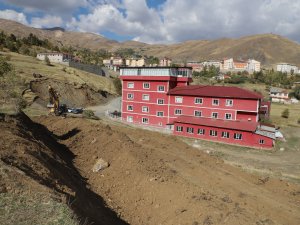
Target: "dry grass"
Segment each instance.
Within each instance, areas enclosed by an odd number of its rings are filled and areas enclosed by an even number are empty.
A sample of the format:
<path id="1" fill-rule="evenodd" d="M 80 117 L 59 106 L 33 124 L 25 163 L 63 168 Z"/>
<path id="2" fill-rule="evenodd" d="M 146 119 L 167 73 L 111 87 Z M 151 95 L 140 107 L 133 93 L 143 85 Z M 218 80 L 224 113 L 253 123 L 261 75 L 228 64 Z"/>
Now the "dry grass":
<path id="1" fill-rule="evenodd" d="M 111 79 L 86 72 L 76 69 L 67 67 L 63 65 L 59 64 L 53 64 L 53 66 L 47 66 L 45 62 L 29 56 L 26 56 L 15 53 L 5 53 L 1 53 L 5 55 L 10 55 L 11 57 L 10 63 L 14 65 L 17 74 L 18 74 L 28 82 L 30 82 L 33 78 L 33 73 L 37 73 L 49 78 L 54 79 L 58 81 L 70 83 L 86 84 L 96 90 L 103 90 L 108 92 L 114 94 L 116 93 L 115 88 L 113 84 Z"/>

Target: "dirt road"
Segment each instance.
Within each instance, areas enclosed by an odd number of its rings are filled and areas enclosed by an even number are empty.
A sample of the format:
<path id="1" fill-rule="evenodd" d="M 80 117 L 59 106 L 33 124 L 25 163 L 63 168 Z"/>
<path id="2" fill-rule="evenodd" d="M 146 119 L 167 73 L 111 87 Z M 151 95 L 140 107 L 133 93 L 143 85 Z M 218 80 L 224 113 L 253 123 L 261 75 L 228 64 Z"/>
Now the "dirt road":
<path id="1" fill-rule="evenodd" d="M 88 107 L 87 109 L 92 110 L 94 111 L 95 115 L 101 118 L 103 118 L 105 114 L 106 111 L 108 110 L 112 112 L 116 110 L 119 111 L 121 111 L 121 97 L 117 97 L 112 99 L 105 105 L 101 104 L 102 105 Z"/>
<path id="2" fill-rule="evenodd" d="M 298 225 L 300 221 L 300 186 L 280 180 L 248 174 L 239 169 L 226 164 L 221 159 L 211 156 L 191 147 L 176 137 L 154 132 L 142 130 L 124 126 L 110 125 L 103 121 L 90 122 L 85 120 L 71 118 L 63 119 L 55 117 L 42 117 L 35 119 L 44 125 L 57 136 L 61 136 L 75 129 L 80 132 L 61 141 L 75 155 L 74 162 L 83 177 L 86 177 L 92 191 L 103 197 L 109 207 L 115 210 L 122 219 L 132 224 L 194 224 L 231 224 L 246 224 L 269 225 L 273 224 Z M 99 173 L 92 172 L 93 165 L 98 158 L 102 158 L 110 163 L 110 167 Z"/>

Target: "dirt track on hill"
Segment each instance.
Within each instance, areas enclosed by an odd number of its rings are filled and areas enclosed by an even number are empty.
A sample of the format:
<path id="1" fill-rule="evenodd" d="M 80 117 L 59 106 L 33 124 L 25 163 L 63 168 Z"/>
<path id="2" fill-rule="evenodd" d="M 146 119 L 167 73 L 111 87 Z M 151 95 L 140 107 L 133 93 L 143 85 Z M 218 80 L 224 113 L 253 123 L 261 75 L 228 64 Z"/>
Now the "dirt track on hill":
<path id="1" fill-rule="evenodd" d="M 248 174 L 238 169 L 226 164 L 221 160 L 189 146 L 174 136 L 169 136 L 154 132 L 136 129 L 130 127 L 110 125 L 100 121 L 92 122 L 80 119 L 41 116 L 35 120 L 44 125 L 57 136 L 62 136 L 69 133 L 74 129 L 78 131 L 76 134 L 60 140 L 76 156 L 73 160 L 75 166 L 86 179 L 90 189 L 94 192 L 102 196 L 108 206 L 118 213 L 121 218 L 131 224 L 188 224 L 193 225 L 202 224 L 206 225 L 219 224 L 245 224 L 268 225 L 283 224 L 296 225 L 300 224 L 300 186 L 280 180 Z M 110 167 L 98 173 L 92 172 L 92 167 L 98 158 L 102 158 L 110 163 Z"/>

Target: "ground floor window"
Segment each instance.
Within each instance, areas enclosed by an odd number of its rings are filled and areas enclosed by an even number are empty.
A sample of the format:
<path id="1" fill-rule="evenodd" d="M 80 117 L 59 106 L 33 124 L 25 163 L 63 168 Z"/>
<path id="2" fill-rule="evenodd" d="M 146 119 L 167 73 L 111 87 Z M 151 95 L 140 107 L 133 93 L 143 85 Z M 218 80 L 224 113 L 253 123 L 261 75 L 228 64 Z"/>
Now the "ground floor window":
<path id="1" fill-rule="evenodd" d="M 183 131 L 183 127 L 181 126 L 176 126 L 176 131 L 178 132 L 182 132 Z"/>
<path id="2" fill-rule="evenodd" d="M 204 135 L 205 134 L 205 130 L 200 128 L 198 130 L 198 134 L 200 135 Z"/>
<path id="3" fill-rule="evenodd" d="M 190 133 L 194 133 L 194 128 L 188 127 L 187 128 L 187 132 Z"/>
<path id="4" fill-rule="evenodd" d="M 144 124 L 148 124 L 149 123 L 149 119 L 147 118 L 142 118 L 142 123 Z"/>
<path id="5" fill-rule="evenodd" d="M 240 133 L 234 133 L 234 139 L 238 140 L 242 140 L 242 134 Z"/>
<path id="6" fill-rule="evenodd" d="M 260 139 L 259 142 L 259 144 L 264 144 L 266 142 L 262 139 Z"/>
<path id="7" fill-rule="evenodd" d="M 222 138 L 229 138 L 229 132 L 223 131 L 222 134 Z"/>
<path id="8" fill-rule="evenodd" d="M 127 122 L 133 122 L 133 116 L 127 116 Z"/>
<path id="9" fill-rule="evenodd" d="M 217 131 L 215 130 L 210 130 L 210 136 L 217 136 Z"/>

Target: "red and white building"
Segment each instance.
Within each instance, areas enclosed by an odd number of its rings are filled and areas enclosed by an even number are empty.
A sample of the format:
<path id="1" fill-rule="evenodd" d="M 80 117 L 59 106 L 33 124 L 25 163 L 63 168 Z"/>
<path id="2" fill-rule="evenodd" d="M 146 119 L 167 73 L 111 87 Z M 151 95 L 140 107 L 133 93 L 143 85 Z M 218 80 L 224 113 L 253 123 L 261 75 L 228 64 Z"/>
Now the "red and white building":
<path id="1" fill-rule="evenodd" d="M 120 77 L 122 81 L 122 119 L 130 123 L 136 123 L 148 126 L 154 126 L 172 129 L 174 134 L 189 137 L 247 146 L 255 147 L 272 148 L 275 137 L 275 133 L 263 131 L 259 129 L 259 116 L 262 100 L 262 96 L 257 93 L 236 87 L 212 86 L 190 85 L 192 80 L 191 67 L 140 67 L 130 68 L 120 67 Z"/>

